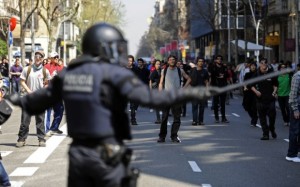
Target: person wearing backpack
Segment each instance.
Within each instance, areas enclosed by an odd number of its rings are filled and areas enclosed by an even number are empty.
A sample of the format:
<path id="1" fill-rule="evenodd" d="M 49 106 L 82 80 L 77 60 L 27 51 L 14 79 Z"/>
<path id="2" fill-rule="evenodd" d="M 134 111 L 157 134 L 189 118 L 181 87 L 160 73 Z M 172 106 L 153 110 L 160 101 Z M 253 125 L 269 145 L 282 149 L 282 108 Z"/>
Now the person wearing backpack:
<path id="1" fill-rule="evenodd" d="M 168 62 L 168 66 L 166 66 L 166 68 L 162 70 L 159 87 L 159 90 L 177 90 L 181 89 L 181 78 L 182 76 L 187 79 L 186 84 L 182 87 L 185 88 L 190 84 L 191 80 L 189 76 L 181 69 L 176 66 L 176 57 L 172 55 L 170 55 L 167 60 Z M 178 132 L 180 127 L 181 121 L 180 122 L 181 112 L 181 105 L 174 105 L 170 107 L 165 107 L 163 110 L 162 120 L 160 129 L 159 138 L 156 142 L 161 143 L 165 142 L 165 138 L 167 134 L 167 128 L 168 118 L 170 110 L 172 111 L 173 117 L 173 122 L 171 130 L 171 141 L 176 143 L 180 143 L 181 141 L 178 136 Z"/>
<path id="2" fill-rule="evenodd" d="M 35 60 L 33 65 L 25 67 L 22 72 L 20 78 L 20 82 L 21 86 L 25 89 L 26 94 L 30 94 L 35 91 L 43 88 L 49 83 L 47 82 L 51 79 L 49 71 L 43 67 L 42 62 L 42 61 L 44 57 L 45 56 L 43 51 L 36 51 L 35 54 Z M 22 110 L 21 118 L 21 122 L 19 130 L 17 144 L 16 142 L 16 147 L 22 147 L 26 145 L 26 141 L 29 131 L 29 127 L 31 119 L 31 115 L 30 115 L 24 110 Z M 37 136 L 39 143 L 38 145 L 41 147 L 45 147 L 46 146 L 44 122 L 45 112 L 42 113 L 37 115 L 35 115 Z"/>

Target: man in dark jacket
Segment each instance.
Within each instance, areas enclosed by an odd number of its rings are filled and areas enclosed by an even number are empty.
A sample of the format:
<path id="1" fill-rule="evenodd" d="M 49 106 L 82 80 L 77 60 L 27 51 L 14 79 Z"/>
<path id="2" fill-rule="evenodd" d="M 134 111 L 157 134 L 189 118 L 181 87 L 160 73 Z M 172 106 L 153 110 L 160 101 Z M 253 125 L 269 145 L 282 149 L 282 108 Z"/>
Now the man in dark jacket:
<path id="1" fill-rule="evenodd" d="M 228 72 L 226 66 L 222 63 L 223 58 L 221 55 L 217 55 L 219 56 L 216 56 L 215 63 L 210 66 L 209 71 L 209 72 L 211 76 L 211 85 L 214 86 L 219 87 L 223 87 L 227 86 L 227 82 Z M 225 105 L 226 97 L 227 93 L 222 93 L 213 97 L 213 106 L 215 118 L 215 122 L 217 123 L 221 122 L 219 120 L 219 115 L 218 110 L 219 112 L 219 105 L 221 108 L 222 123 L 229 123 L 225 115 Z"/>
<path id="2" fill-rule="evenodd" d="M 257 106 L 259 117 L 260 122 L 262 127 L 263 135 L 261 139 L 262 140 L 269 140 L 269 135 L 270 131 L 273 139 L 277 138 L 277 135 L 275 131 L 276 110 L 275 103 L 277 95 L 277 90 L 278 82 L 276 77 L 267 79 L 264 80 L 259 82 L 251 87 L 251 89 L 255 94 L 257 98 Z M 272 69 L 268 67 L 267 59 L 263 58 L 260 61 L 257 76 L 261 76 L 272 72 L 274 71 Z M 269 126 L 267 123 L 267 116 L 269 119 Z"/>

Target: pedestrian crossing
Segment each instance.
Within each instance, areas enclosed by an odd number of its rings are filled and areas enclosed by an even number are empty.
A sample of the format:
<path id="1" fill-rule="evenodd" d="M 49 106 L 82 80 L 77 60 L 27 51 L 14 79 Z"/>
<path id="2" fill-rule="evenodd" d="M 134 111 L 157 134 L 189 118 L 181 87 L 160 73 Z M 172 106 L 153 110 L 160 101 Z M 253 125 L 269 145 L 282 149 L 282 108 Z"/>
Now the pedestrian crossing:
<path id="1" fill-rule="evenodd" d="M 13 170 L 9 175 L 10 179 L 15 178 L 21 177 L 30 177 L 34 175 L 38 170 L 40 166 L 36 166 L 36 164 L 41 164 L 45 163 L 47 159 L 59 145 L 66 137 L 67 135 L 67 125 L 65 124 L 59 129 L 64 133 L 59 135 L 54 135 L 48 139 L 46 143 L 46 147 L 40 147 L 31 154 L 22 164 L 26 164 L 26 167 L 22 166 L 20 166 Z M 11 186 L 14 187 L 22 187 L 25 183 L 26 179 L 27 178 L 24 178 L 25 180 L 17 181 L 11 180 Z M 2 158 L 3 157 L 7 157 L 14 151 L 1 151 Z M 28 166 L 28 164 L 34 164 L 34 166 Z"/>

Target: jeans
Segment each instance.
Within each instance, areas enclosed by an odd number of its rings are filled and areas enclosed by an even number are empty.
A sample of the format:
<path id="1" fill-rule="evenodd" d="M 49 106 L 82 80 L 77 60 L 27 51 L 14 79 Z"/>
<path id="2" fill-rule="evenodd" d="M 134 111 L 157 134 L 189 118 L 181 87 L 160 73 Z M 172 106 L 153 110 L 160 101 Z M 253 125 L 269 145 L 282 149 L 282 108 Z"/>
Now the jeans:
<path id="1" fill-rule="evenodd" d="M 2 161 L 0 161 L 0 186 L 2 187 L 11 186 L 8 175 L 3 165 Z"/>
<path id="2" fill-rule="evenodd" d="M 24 141 L 27 139 L 29 131 L 29 127 L 31 120 L 31 115 L 29 115 L 26 111 L 22 110 L 21 119 L 21 123 L 18 135 L 19 136 L 18 141 Z M 45 138 L 45 134 L 44 121 L 45 113 L 43 112 L 42 114 L 36 115 L 35 114 L 36 126 L 36 130 L 39 142 L 40 141 L 45 141 L 44 136 Z"/>
<path id="3" fill-rule="evenodd" d="M 12 83 L 13 93 L 15 93 L 20 94 L 21 88 L 20 81 L 15 81 L 17 80 L 12 79 Z"/>
<path id="4" fill-rule="evenodd" d="M 45 119 L 46 125 L 46 132 L 50 131 L 49 130 L 53 131 L 57 131 L 62 120 L 64 111 L 64 106 L 62 102 L 59 102 L 53 106 L 54 115 L 53 120 L 51 126 L 50 125 L 51 114 L 52 108 L 47 109 L 46 114 L 46 121 Z"/>
<path id="5" fill-rule="evenodd" d="M 294 116 L 293 112 L 291 112 L 290 117 L 289 135 L 289 146 L 287 156 L 290 157 L 297 157 L 300 146 L 300 119 L 295 119 Z M 298 110 L 300 110 L 300 107 L 298 107 Z M 291 110 L 289 111 L 294 111 L 290 108 Z"/>
<path id="6" fill-rule="evenodd" d="M 193 118 L 193 122 L 199 122 L 199 123 L 204 121 L 204 112 L 206 101 L 205 101 L 201 100 L 203 101 L 198 102 L 200 101 L 193 101 L 192 104 L 192 110 Z"/>
<path id="7" fill-rule="evenodd" d="M 171 138 L 175 138 L 178 137 L 178 133 L 180 126 L 181 122 L 180 118 L 181 114 L 181 105 L 173 105 L 172 107 L 168 107 L 164 109 L 163 110 L 162 120 L 160 130 L 159 137 L 164 138 L 166 137 L 167 133 L 167 128 L 168 118 L 170 110 L 172 111 L 173 117 L 173 122 L 171 130 Z"/>

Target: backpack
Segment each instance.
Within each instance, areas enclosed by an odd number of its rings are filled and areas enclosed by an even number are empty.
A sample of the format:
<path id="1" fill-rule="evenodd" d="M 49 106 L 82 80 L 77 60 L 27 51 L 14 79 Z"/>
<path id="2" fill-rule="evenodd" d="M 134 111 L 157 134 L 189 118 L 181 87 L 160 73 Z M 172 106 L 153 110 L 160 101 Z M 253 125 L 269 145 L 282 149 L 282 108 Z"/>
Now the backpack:
<path id="1" fill-rule="evenodd" d="M 169 66 L 165 66 L 167 67 L 164 69 L 164 76 L 163 85 L 163 89 L 165 86 L 165 79 L 167 71 Z M 178 72 L 179 80 L 180 81 L 179 84 L 181 85 L 182 80 L 181 79 L 181 72 L 180 68 L 176 67 Z"/>
<path id="2" fill-rule="evenodd" d="M 27 81 L 32 68 L 31 64 L 29 67 L 28 65 L 28 68 L 25 82 L 26 82 L 27 85 Z M 43 82 L 45 83 L 47 79 L 46 70 L 43 66 Z"/>

